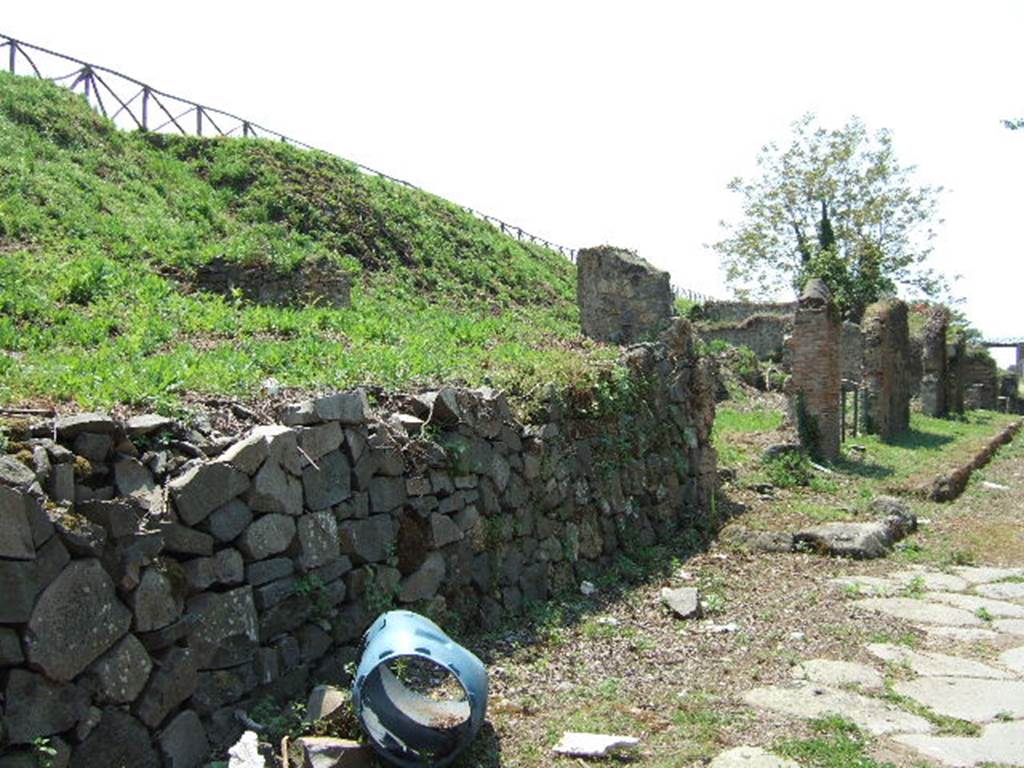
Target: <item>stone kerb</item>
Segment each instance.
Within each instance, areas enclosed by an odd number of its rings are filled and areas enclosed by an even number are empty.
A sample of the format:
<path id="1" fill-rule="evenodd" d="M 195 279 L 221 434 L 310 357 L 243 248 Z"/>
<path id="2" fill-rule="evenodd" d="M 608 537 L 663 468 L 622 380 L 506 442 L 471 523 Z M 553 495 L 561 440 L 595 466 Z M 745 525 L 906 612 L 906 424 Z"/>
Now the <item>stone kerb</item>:
<path id="1" fill-rule="evenodd" d="M 667 328 L 674 313 L 674 298 L 668 273 L 657 269 L 631 251 L 609 246 L 580 249 L 577 258 L 577 300 L 579 305 L 583 333 L 593 339 L 623 345 L 652 340 Z"/>
<path id="2" fill-rule="evenodd" d="M 839 456 L 841 387 L 840 370 L 840 321 L 829 290 L 823 281 L 815 279 L 808 282 L 798 303 L 793 322 L 793 331 L 788 344 L 788 356 L 793 370 L 789 386 L 790 407 L 798 427 L 802 443 L 814 454 L 822 459 L 833 460 Z"/>
<path id="3" fill-rule="evenodd" d="M 946 396 L 947 390 L 947 333 L 949 314 L 945 307 L 940 306 L 932 309 L 926 323 L 922 342 L 920 399 L 922 411 L 928 416 L 939 417 L 947 415 L 948 411 Z"/>
<path id="4" fill-rule="evenodd" d="M 887 300 L 867 307 L 862 323 L 864 350 L 862 389 L 864 430 L 887 441 L 909 428 L 910 406 L 910 382 L 909 363 L 910 349 L 907 305 L 900 300 Z"/>
<path id="5" fill-rule="evenodd" d="M 72 764 L 86 768 L 167 763 L 193 768 L 198 751 L 181 745 L 233 742 L 242 727 L 234 713 L 268 697 L 294 700 L 315 683 L 346 684 L 345 665 L 356 658 L 359 635 L 381 610 L 402 605 L 441 618 L 457 614 L 467 627 L 495 627 L 534 602 L 593 578 L 624 544 L 650 544 L 698 522 L 710 505 L 716 474 L 710 434 L 713 417 L 712 379 L 685 320 L 677 322 L 663 343 L 637 345 L 623 354 L 635 396 L 645 400 L 597 417 L 556 397 L 544 406 L 540 423 L 523 424 L 498 391 L 451 389 L 389 397 L 389 413 L 373 412 L 364 391 L 342 392 L 281 408 L 278 424 L 258 426 L 239 439 L 153 416 L 121 422 L 103 414 L 85 414 L 39 425 L 13 440 L 19 456 L 0 456 L 0 689 L 5 697 L 0 751 L 29 755 L 33 739 L 47 738 L 72 750 Z"/>

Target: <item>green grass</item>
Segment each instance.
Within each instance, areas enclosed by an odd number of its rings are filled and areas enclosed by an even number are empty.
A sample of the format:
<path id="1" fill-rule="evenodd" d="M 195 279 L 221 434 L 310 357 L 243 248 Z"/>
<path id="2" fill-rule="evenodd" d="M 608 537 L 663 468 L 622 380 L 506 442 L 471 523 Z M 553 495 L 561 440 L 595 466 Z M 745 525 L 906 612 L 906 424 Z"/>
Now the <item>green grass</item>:
<path id="1" fill-rule="evenodd" d="M 340 388 L 363 383 L 395 387 L 447 381 L 495 385 L 526 396 L 543 381 L 587 382 L 614 354 L 579 337 L 574 266 L 553 251 L 516 241 L 440 198 L 362 174 L 353 165 L 328 155 L 261 140 L 184 138 L 121 132 L 93 112 L 80 97 L 43 81 L 0 74 L 0 402 L 71 401 L 88 408 L 122 403 L 172 408 L 189 392 L 253 397 L 267 377 L 298 388 Z M 350 308 L 256 306 L 233 297 L 184 292 L 173 278 L 217 257 L 287 271 L 306 261 L 329 261 L 354 276 Z"/>
<path id="2" fill-rule="evenodd" d="M 853 723 L 838 716 L 831 716 L 812 721 L 810 725 L 813 736 L 805 739 L 789 739 L 777 743 L 772 751 L 795 760 L 804 768 L 896 768 L 890 762 L 879 763 L 868 755 L 870 741 Z"/>
<path id="3" fill-rule="evenodd" d="M 718 452 L 720 466 L 734 467 L 745 464 L 757 456 L 759 452 L 748 445 L 743 445 L 742 435 L 751 435 L 759 432 L 774 431 L 782 426 L 784 416 L 781 412 L 757 409 L 751 410 L 739 410 L 727 407 L 719 407 L 716 412 L 712 435 L 712 442 Z"/>

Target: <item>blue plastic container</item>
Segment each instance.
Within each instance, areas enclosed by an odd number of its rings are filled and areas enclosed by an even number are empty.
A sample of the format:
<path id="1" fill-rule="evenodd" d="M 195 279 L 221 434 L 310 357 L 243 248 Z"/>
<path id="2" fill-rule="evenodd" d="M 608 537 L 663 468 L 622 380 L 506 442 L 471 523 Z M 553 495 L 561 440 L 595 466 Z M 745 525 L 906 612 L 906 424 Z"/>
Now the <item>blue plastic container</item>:
<path id="1" fill-rule="evenodd" d="M 475 655 L 453 641 L 435 624 L 421 615 L 408 611 L 393 611 L 381 615 L 365 633 L 353 688 L 353 702 L 356 713 L 372 745 L 387 762 L 402 768 L 444 767 L 450 764 L 473 740 L 485 719 L 488 694 L 488 678 L 484 665 Z M 437 701 L 407 688 L 388 668 L 388 663 L 402 657 L 413 657 L 429 661 L 450 673 L 464 690 L 464 700 Z"/>

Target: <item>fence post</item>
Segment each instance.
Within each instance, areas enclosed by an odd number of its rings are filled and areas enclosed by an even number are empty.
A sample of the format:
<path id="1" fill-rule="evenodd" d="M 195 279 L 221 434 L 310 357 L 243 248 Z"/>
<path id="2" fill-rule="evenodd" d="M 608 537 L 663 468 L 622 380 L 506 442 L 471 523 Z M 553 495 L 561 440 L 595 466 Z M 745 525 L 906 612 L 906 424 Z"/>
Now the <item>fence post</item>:
<path id="1" fill-rule="evenodd" d="M 243 138 L 248 138 L 250 134 L 250 125 L 248 121 L 243 121 L 242 128 L 243 134 Z"/>
<path id="2" fill-rule="evenodd" d="M 9 70 L 11 74 L 15 74 L 16 60 L 17 45 L 14 40 L 10 40 L 9 43 L 10 48 L 9 55 Z"/>
<path id="3" fill-rule="evenodd" d="M 202 137 L 202 107 L 198 106 L 196 108 L 196 128 L 197 136 Z"/>
<path id="4" fill-rule="evenodd" d="M 143 86 L 142 101 L 142 126 L 144 131 L 148 131 L 148 114 L 149 90 L 148 86 Z"/>

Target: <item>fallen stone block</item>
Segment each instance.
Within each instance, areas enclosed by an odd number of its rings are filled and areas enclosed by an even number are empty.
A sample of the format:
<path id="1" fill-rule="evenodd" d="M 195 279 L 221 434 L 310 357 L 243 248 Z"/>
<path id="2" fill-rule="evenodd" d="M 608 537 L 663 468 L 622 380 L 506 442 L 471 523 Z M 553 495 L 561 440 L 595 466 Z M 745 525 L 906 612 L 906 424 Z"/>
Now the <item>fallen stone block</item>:
<path id="1" fill-rule="evenodd" d="M 562 755 L 584 758 L 606 758 L 624 755 L 636 750 L 639 744 L 639 739 L 635 737 L 576 732 L 566 732 L 553 748 L 553 752 Z"/>
<path id="2" fill-rule="evenodd" d="M 699 591 L 695 588 L 690 587 L 670 588 L 666 587 L 661 590 L 661 601 L 672 610 L 677 617 L 682 619 L 699 618 L 702 613 L 699 597 Z"/>

